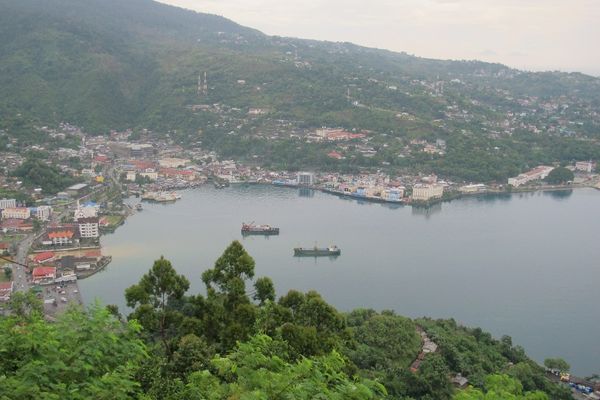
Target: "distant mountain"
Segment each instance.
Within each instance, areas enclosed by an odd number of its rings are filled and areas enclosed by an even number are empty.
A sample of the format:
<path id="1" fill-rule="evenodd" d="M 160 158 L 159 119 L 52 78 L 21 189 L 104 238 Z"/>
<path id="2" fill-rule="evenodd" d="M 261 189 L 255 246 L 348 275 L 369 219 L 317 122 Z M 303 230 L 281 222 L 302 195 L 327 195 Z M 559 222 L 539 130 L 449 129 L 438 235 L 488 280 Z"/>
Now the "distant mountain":
<path id="1" fill-rule="evenodd" d="M 157 131 L 174 131 L 178 140 L 193 141 L 201 131 L 203 141 L 231 153 L 231 139 L 221 137 L 228 132 L 241 141 L 250 140 L 249 133 L 279 129 L 262 117 L 237 132 L 235 118 L 214 112 L 198 112 L 194 105 L 219 103 L 239 112 L 238 118 L 252 108 L 268 110 L 268 120 L 286 120 L 299 129 L 333 126 L 372 131 L 376 135 L 390 135 L 404 141 L 415 138 L 451 140 L 457 134 L 487 139 L 484 143 L 466 145 L 479 147 L 485 152 L 496 146 L 490 140 L 522 132 L 574 138 L 600 138 L 600 79 L 581 74 L 552 72 L 534 73 L 518 71 L 502 65 L 473 61 L 440 61 L 342 43 L 324 42 L 268 36 L 218 16 L 193 12 L 145 0 L 0 0 L 0 117 L 9 118 L 18 113 L 47 124 L 65 121 L 77 124 L 94 134 L 122 128 L 148 128 Z M 398 157 L 384 151 L 372 161 L 359 159 L 356 166 L 395 165 Z M 520 153 L 519 160 L 500 175 L 507 175 L 538 159 Z M 264 155 L 277 150 L 251 144 L 241 148 Z M 207 93 L 198 92 L 198 79 L 206 73 L 208 78 Z M 425 162 L 450 172 L 445 162 L 409 159 L 415 162 Z M 555 154 L 554 159 L 572 156 Z M 380 139 L 380 146 L 390 139 Z"/>

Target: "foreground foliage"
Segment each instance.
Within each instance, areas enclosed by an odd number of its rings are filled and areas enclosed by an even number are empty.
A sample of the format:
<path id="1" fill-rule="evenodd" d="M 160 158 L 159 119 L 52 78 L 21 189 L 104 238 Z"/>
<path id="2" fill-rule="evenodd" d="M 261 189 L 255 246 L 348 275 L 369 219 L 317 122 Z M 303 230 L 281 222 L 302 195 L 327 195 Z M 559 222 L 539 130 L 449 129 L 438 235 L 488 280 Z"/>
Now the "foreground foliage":
<path id="1" fill-rule="evenodd" d="M 411 320 L 388 311 L 360 309 L 344 315 L 325 302 L 318 293 L 291 291 L 277 299 L 272 281 L 267 277 L 255 278 L 254 261 L 237 240 L 227 248 L 212 268 L 202 274 L 207 294 L 185 295 L 190 283 L 163 257 L 157 260 L 148 273 L 126 291 L 127 302 L 134 309 L 126 322 L 114 305 L 104 308 L 95 305 L 86 310 L 72 308 L 52 323 L 42 319 L 42 306 L 33 293 L 15 293 L 10 304 L 11 317 L 0 317 L 0 399 L 141 399 L 145 400 L 288 399 L 414 399 L 431 400 L 510 399 L 521 400 L 570 399 L 569 391 L 548 381 L 542 368 L 532 361 L 506 337 L 499 341 L 479 329 L 460 327 L 452 320 Z M 412 372 L 409 367 L 421 351 L 421 338 L 417 331 L 417 324 L 439 345 L 438 351 L 424 356 L 418 368 Z M 455 372 L 469 378 L 471 387 L 457 392 L 449 380 Z"/>
<path id="2" fill-rule="evenodd" d="M 56 323 L 47 323 L 37 311 L 26 317 L 10 317 L 0 319 L 0 399 L 128 399 L 137 391 L 140 385 L 134 378 L 140 362 L 146 357 L 145 344 L 138 338 L 139 326 L 135 321 L 123 323 L 113 318 L 107 310 L 95 305 L 86 312 L 75 308 L 63 314 Z"/>

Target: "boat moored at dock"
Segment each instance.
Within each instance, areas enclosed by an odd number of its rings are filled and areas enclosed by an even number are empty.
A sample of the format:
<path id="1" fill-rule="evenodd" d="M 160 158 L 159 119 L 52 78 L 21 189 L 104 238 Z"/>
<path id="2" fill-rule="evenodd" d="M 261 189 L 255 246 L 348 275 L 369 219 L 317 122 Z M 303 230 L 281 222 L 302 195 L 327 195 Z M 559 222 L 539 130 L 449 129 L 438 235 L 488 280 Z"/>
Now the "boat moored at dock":
<path id="1" fill-rule="evenodd" d="M 310 248 L 294 248 L 294 256 L 301 257 L 308 257 L 334 256 L 335 257 L 341 255 L 341 250 L 335 245 L 324 248 L 318 248 L 317 246 Z"/>
<path id="2" fill-rule="evenodd" d="M 175 192 L 147 192 L 141 195 L 142 200 L 158 202 L 173 202 L 177 200 L 181 199 L 181 195 Z"/>

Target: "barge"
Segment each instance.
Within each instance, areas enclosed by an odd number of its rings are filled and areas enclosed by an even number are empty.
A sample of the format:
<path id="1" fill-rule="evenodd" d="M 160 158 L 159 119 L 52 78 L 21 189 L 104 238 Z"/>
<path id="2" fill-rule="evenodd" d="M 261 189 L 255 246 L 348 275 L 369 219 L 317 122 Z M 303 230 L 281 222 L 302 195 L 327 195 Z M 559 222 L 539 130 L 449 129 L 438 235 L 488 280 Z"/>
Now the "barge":
<path id="1" fill-rule="evenodd" d="M 331 256 L 335 257 L 341 255 L 341 250 L 336 246 L 335 245 L 325 248 L 320 248 L 316 247 L 310 248 L 294 248 L 294 256 L 300 257 L 305 256 L 312 257 Z"/>

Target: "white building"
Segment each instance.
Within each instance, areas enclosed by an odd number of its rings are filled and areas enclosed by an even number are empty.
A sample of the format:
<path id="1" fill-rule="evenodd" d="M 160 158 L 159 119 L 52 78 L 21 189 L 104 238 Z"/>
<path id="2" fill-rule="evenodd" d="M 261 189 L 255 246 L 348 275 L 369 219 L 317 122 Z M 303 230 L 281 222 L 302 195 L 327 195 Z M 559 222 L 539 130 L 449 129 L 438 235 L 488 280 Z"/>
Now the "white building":
<path id="1" fill-rule="evenodd" d="M 42 244 L 47 246 L 51 245 L 58 246 L 72 245 L 75 241 L 75 232 L 70 228 L 59 228 L 53 229 L 49 232 L 48 231 L 47 239 L 42 241 Z"/>
<path id="2" fill-rule="evenodd" d="M 381 197 L 386 200 L 391 201 L 401 201 L 404 196 L 404 192 L 405 188 L 403 187 L 390 187 L 392 188 L 387 188 L 382 191 L 381 192 Z"/>
<path id="3" fill-rule="evenodd" d="M 297 184 L 303 186 L 312 186 L 314 183 L 314 175 L 313 173 L 305 172 L 298 172 L 297 177 Z"/>
<path id="4" fill-rule="evenodd" d="M 149 168 L 144 171 L 145 172 L 140 172 L 139 175 L 143 177 L 145 177 L 153 181 L 156 181 L 158 178 L 158 172 L 151 168 Z"/>
<path id="5" fill-rule="evenodd" d="M 79 233 L 81 238 L 99 238 L 99 225 L 98 218 L 83 218 L 78 220 Z"/>
<path id="6" fill-rule="evenodd" d="M 134 182 L 136 178 L 136 172 L 134 171 L 127 171 L 126 174 L 126 180 L 129 181 Z"/>
<path id="7" fill-rule="evenodd" d="M 16 207 L 12 208 L 7 208 L 2 210 L 2 218 L 5 219 L 29 219 L 31 216 L 31 212 L 29 208 L 23 207 Z"/>
<path id="8" fill-rule="evenodd" d="M 98 206 L 93 205 L 79 206 L 78 204 L 78 206 L 74 212 L 74 220 L 77 221 L 81 219 L 90 218 L 94 218 L 98 216 Z"/>
<path id="9" fill-rule="evenodd" d="M 462 193 L 476 193 L 485 192 L 487 188 L 486 185 L 482 184 L 468 184 L 470 185 L 465 185 L 460 187 L 458 190 Z"/>
<path id="10" fill-rule="evenodd" d="M 512 187 L 517 187 L 532 181 L 545 179 L 548 175 L 554 168 L 550 166 L 539 166 L 529 171 L 521 174 L 516 177 L 510 178 L 508 180 L 508 184 L 514 186 Z"/>
<path id="11" fill-rule="evenodd" d="M 594 169 L 594 163 L 590 161 L 579 161 L 575 163 L 575 169 L 578 171 L 586 172 L 587 173 L 591 173 Z"/>
<path id="12" fill-rule="evenodd" d="M 0 209 L 12 208 L 16 208 L 16 199 L 0 199 Z"/>
<path id="13" fill-rule="evenodd" d="M 48 221 L 51 215 L 52 209 L 51 207 L 46 205 L 41 205 L 43 206 L 38 206 L 36 210 L 36 218 L 42 221 Z"/>
<path id="14" fill-rule="evenodd" d="M 251 115 L 262 115 L 267 114 L 267 111 L 265 109 L 257 108 L 249 108 L 248 114 Z"/>
<path id="15" fill-rule="evenodd" d="M 89 169 L 90 168 L 86 169 L 82 169 L 81 174 L 84 176 L 89 177 L 91 178 L 96 176 L 97 175 L 93 169 Z"/>
<path id="16" fill-rule="evenodd" d="M 412 199 L 415 201 L 427 201 L 433 199 L 441 198 L 443 194 L 443 186 L 436 184 L 428 185 L 422 184 L 418 184 L 413 187 Z"/>

